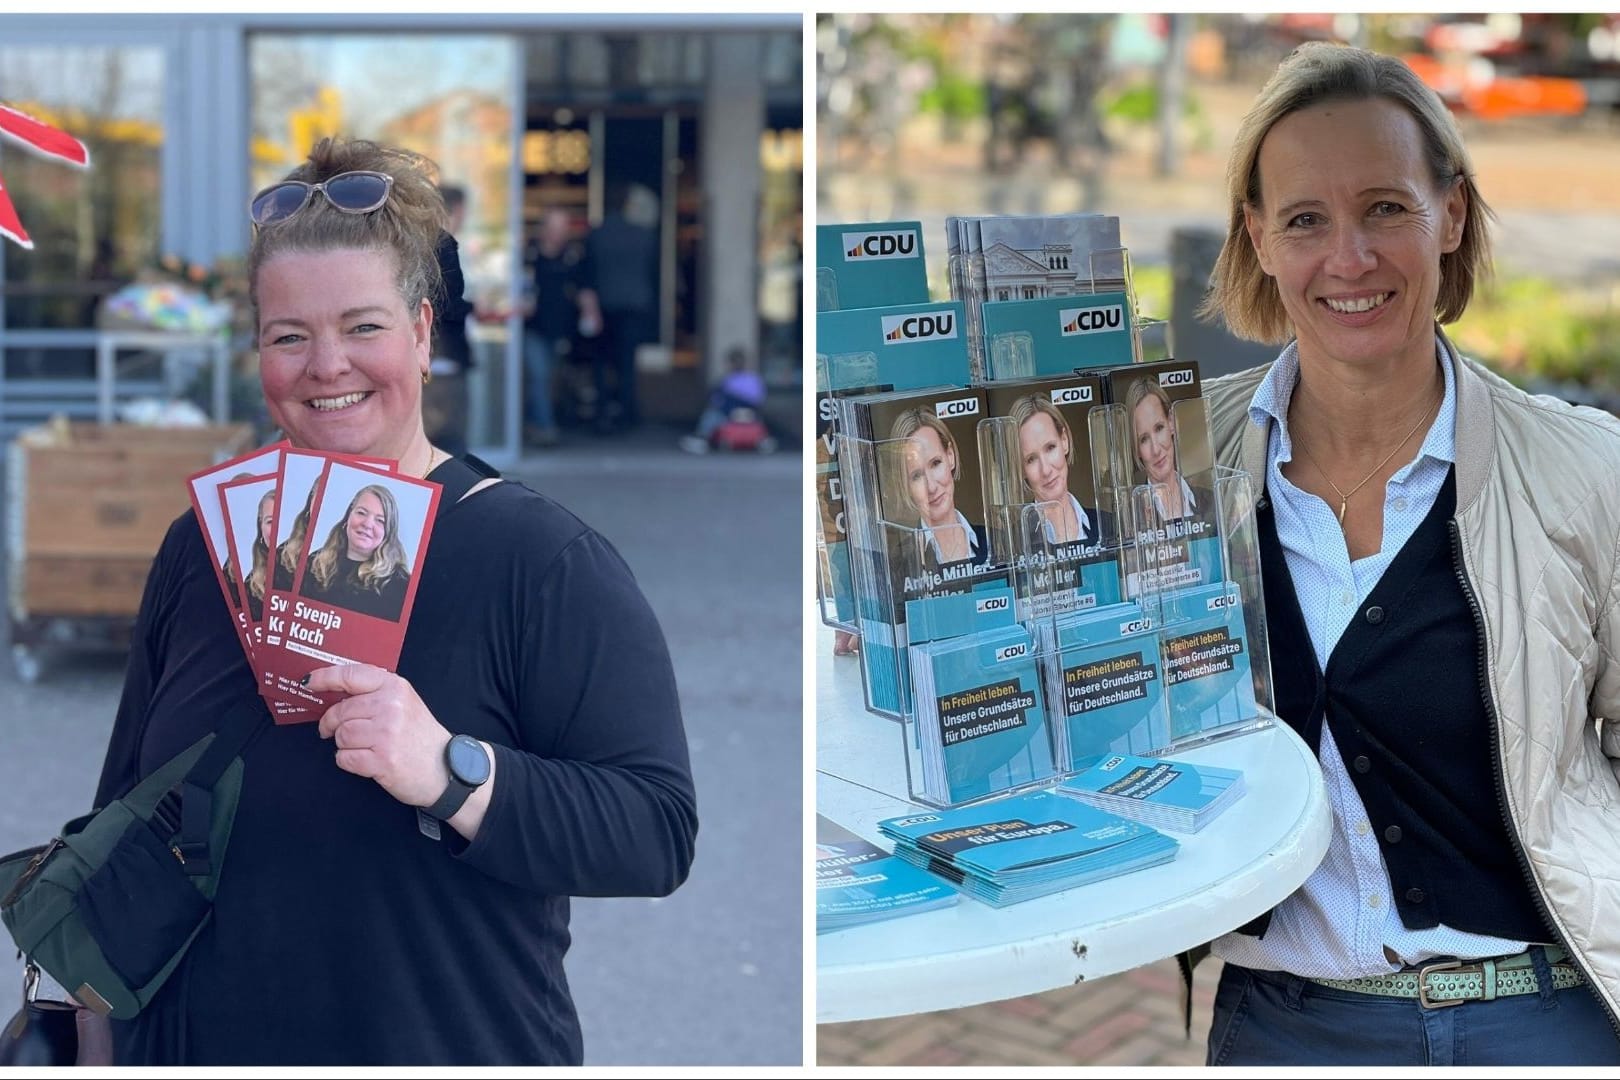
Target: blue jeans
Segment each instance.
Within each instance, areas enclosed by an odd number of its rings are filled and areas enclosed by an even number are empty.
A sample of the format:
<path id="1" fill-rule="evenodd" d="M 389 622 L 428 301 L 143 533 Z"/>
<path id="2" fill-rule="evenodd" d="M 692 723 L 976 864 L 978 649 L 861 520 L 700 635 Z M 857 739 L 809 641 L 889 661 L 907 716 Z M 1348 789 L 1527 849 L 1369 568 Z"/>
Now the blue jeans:
<path id="1" fill-rule="evenodd" d="M 555 356 L 555 343 L 552 339 L 533 330 L 525 330 L 524 373 L 525 421 L 542 430 L 553 430 L 556 426 L 552 402 L 552 378 Z"/>
<path id="2" fill-rule="evenodd" d="M 1585 985 L 1550 991 L 1551 978 L 1538 963 L 1543 991 L 1426 1010 L 1414 999 L 1371 996 L 1326 987 L 1289 974 L 1251 970 L 1228 964 L 1223 970 L 1215 1001 L 1206 1064 L 1220 1065 L 1340 1066 L 1345 1065 L 1620 1065 L 1620 1040 L 1595 995 Z"/>

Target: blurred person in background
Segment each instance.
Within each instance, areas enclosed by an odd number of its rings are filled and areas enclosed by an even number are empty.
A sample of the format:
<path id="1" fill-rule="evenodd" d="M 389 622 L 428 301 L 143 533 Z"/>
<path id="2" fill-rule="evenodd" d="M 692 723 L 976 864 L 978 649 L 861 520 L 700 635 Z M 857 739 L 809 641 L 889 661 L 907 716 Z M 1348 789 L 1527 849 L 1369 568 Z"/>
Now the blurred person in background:
<path id="1" fill-rule="evenodd" d="M 578 245 L 570 243 L 571 222 L 566 211 L 553 207 L 542 215 L 531 273 L 532 294 L 525 335 L 525 443 L 541 446 L 555 446 L 559 439 L 553 404 L 553 386 L 557 363 L 567 355 L 575 332 L 586 338 L 600 333 L 602 321 L 595 291 L 589 285 L 589 271 Z"/>
<path id="2" fill-rule="evenodd" d="M 587 239 L 587 256 L 591 269 L 590 284 L 600 309 L 604 347 L 596 362 L 597 430 L 605 435 L 618 428 L 631 429 L 639 425 L 636 356 L 640 346 L 659 340 L 659 255 L 657 225 L 659 214 L 657 195 L 641 184 L 629 184 L 609 203 L 615 207 Z"/>

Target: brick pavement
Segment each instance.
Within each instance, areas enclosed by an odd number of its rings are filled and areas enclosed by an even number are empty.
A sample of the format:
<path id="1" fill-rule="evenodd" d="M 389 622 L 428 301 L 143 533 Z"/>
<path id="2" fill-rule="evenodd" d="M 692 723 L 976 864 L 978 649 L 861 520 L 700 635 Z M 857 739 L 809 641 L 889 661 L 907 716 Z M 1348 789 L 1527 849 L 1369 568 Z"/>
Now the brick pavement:
<path id="1" fill-rule="evenodd" d="M 1209 958 L 1197 971 L 1191 1040 L 1182 1034 L 1180 977 L 1171 959 L 1090 983 L 974 1007 L 870 1021 L 820 1025 L 817 1030 L 817 1064 L 828 1066 L 1062 1066 L 1066 1065 L 1131 1066 L 1201 1066 L 1221 962 Z"/>

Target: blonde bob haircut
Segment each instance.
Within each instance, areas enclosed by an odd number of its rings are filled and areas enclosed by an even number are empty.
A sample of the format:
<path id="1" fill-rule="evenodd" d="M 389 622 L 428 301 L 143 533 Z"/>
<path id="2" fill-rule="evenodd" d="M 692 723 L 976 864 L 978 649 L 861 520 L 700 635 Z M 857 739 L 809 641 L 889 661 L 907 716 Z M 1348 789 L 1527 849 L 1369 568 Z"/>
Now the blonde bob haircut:
<path id="1" fill-rule="evenodd" d="M 1032 393 L 1016 400 L 1009 411 L 1009 416 L 1015 421 L 1021 433 L 1024 424 L 1039 414 L 1043 414 L 1050 418 L 1056 431 L 1068 444 L 1067 465 L 1074 465 L 1074 442 L 1069 424 L 1063 414 L 1052 402 L 1049 397 L 1039 393 Z M 1026 478 L 1025 483 L 1027 488 L 1028 482 Z"/>
<path id="2" fill-rule="evenodd" d="M 890 520 L 897 520 L 900 515 L 921 517 L 921 510 L 912 500 L 907 482 L 908 472 L 905 459 L 906 443 L 920 430 L 925 427 L 935 432 L 942 446 L 952 457 L 952 481 L 960 479 L 960 458 L 955 440 L 948 428 L 930 408 L 914 407 L 904 411 L 895 418 L 890 431 L 890 441 L 883 444 L 879 467 L 887 473 L 883 485 L 886 496 L 884 514 Z"/>
<path id="3" fill-rule="evenodd" d="M 1262 270 L 1245 224 L 1245 205 L 1259 208 L 1261 193 L 1258 159 L 1264 139 L 1275 124 L 1295 111 L 1335 101 L 1390 100 L 1412 115 L 1422 135 L 1432 185 L 1442 193 L 1460 182 L 1467 200 L 1462 238 L 1457 250 L 1441 255 L 1435 318 L 1442 323 L 1454 322 L 1466 310 L 1476 283 L 1491 272 L 1489 221 L 1494 215 L 1477 190 L 1474 168 L 1454 121 L 1442 101 L 1400 60 L 1366 50 L 1316 41 L 1294 49 L 1268 81 L 1241 123 L 1227 166 L 1228 232 L 1213 272 L 1211 290 L 1198 309 L 1203 318 L 1223 317 L 1230 330 L 1239 337 L 1269 344 L 1284 344 L 1294 335 L 1274 280 Z"/>

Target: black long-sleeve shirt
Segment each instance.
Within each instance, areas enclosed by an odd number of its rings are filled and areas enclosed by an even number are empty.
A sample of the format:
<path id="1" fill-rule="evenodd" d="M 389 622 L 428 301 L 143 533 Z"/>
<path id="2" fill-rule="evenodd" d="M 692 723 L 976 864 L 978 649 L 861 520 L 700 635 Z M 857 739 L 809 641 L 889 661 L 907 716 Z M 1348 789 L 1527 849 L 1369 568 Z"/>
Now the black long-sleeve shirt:
<path id="1" fill-rule="evenodd" d="M 268 728 L 245 750 L 243 790 L 211 920 L 153 1004 L 133 1021 L 114 1025 L 120 1063 L 494 1063 L 567 1064 L 582 1060 L 580 1029 L 563 971 L 570 896 L 664 895 L 684 881 L 695 848 L 695 801 L 673 674 L 662 632 L 628 569 L 611 545 L 554 502 L 509 481 L 481 491 L 446 510 L 436 524 L 398 668 L 443 725 L 496 746 L 493 800 L 471 845 L 445 825 L 438 843 L 420 835 L 415 810 L 394 800 L 376 782 L 340 771 L 313 723 Z M 188 514 L 171 527 L 147 584 L 121 703 L 97 796 L 101 806 L 206 732 L 231 701 L 256 692 L 195 520 Z"/>

